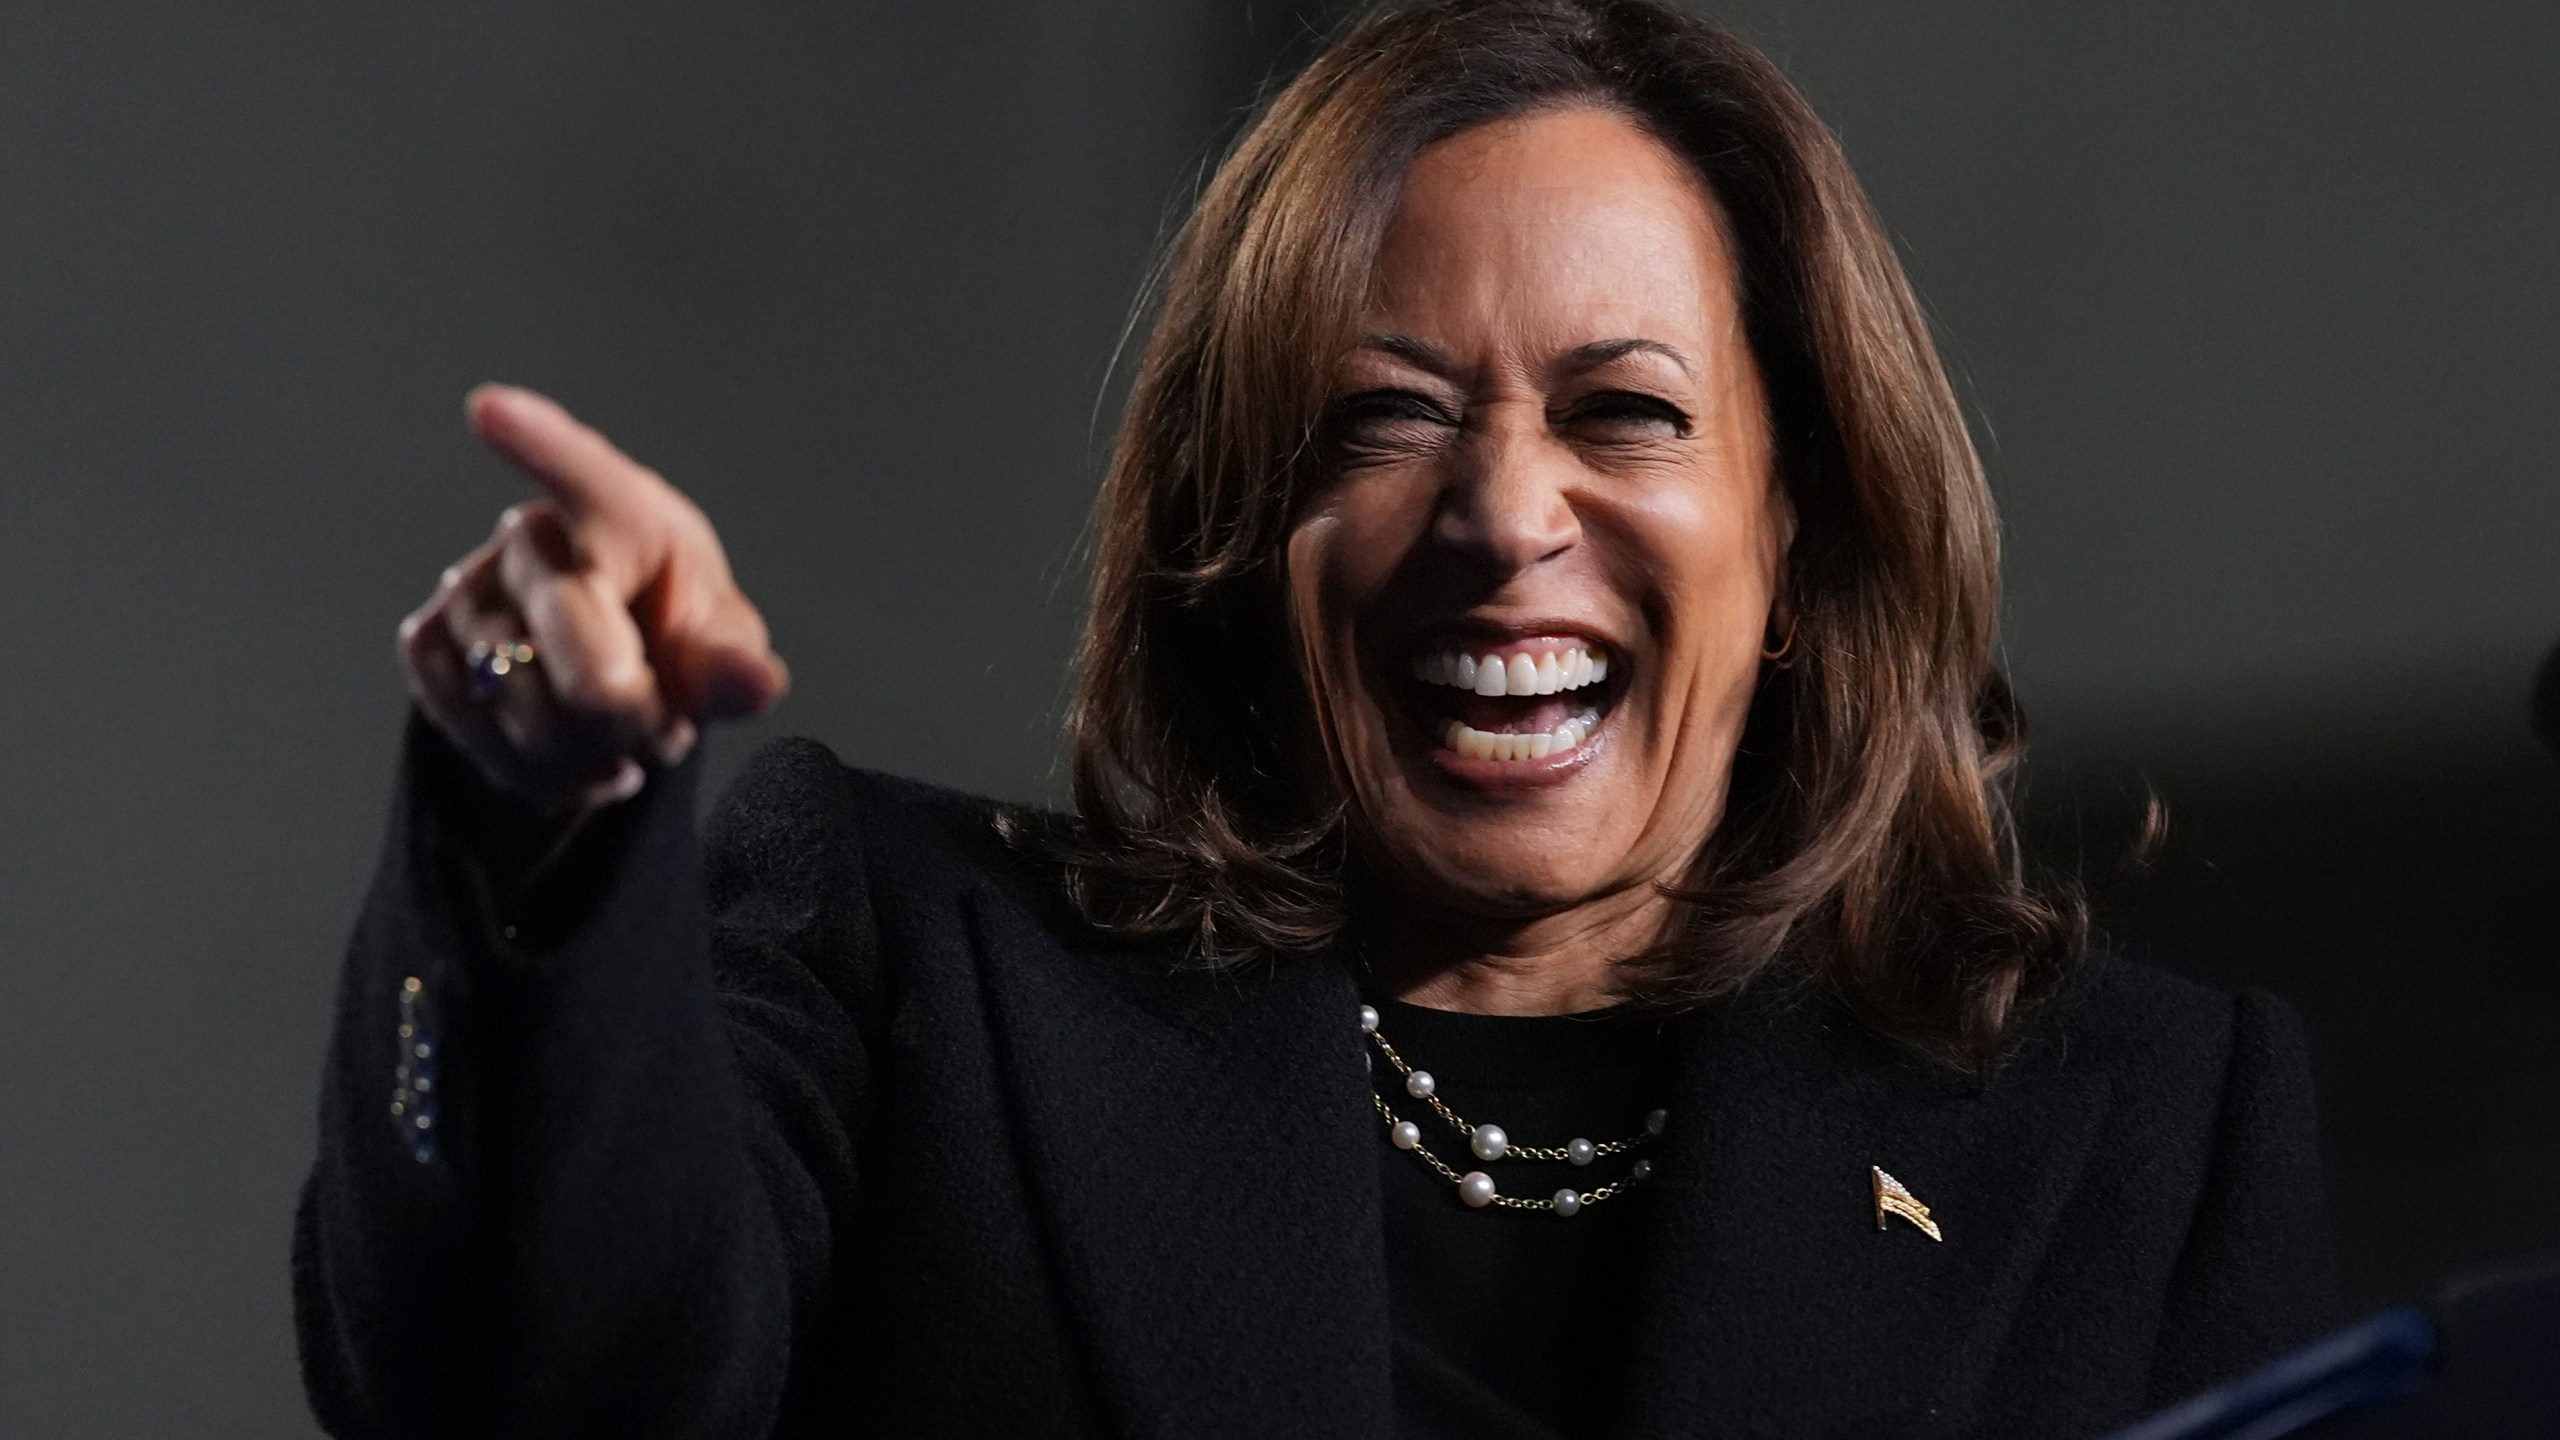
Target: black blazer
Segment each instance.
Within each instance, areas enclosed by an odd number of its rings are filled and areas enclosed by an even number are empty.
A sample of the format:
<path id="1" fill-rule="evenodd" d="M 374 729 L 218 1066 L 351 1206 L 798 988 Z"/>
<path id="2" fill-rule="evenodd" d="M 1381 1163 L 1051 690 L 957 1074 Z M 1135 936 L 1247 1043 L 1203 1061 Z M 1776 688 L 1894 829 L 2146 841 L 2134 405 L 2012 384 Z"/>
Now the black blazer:
<path id="1" fill-rule="evenodd" d="M 1376 1142 L 1350 976 L 1325 960 L 1215 980 L 1100 941 L 1065 910 L 1053 880 L 993 836 L 985 802 L 843 766 L 814 742 L 780 742 L 752 761 L 696 846 L 689 766 L 609 815 L 510 934 L 455 826 L 474 783 L 433 736 L 414 726 L 401 799 L 346 965 L 294 1257 L 302 1358 L 314 1410 L 334 1435 L 1386 1436 L 1394 1423 Z M 2241 1369 L 2328 1325 L 2334 1314 L 2303 1043 L 2289 1012 L 2264 996 L 2222 997 L 2127 962 L 2105 961 L 1986 1094 L 1950 1084 L 1806 996 L 1769 991 L 1683 1021 L 1650 1268 L 1622 1426 L 1630 1436 L 2080 1436 Z M 1874 1215 L 1870 1166 L 1901 1178 L 1943 1224 L 1944 1243 Z"/>

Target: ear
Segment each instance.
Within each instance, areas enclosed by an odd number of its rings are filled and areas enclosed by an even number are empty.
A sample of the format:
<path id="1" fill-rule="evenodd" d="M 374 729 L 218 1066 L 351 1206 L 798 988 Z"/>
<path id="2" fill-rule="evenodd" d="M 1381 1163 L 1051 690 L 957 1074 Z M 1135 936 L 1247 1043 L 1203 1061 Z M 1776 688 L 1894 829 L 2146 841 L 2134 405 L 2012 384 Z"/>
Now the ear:
<path id="1" fill-rule="evenodd" d="M 1765 544 L 1771 594 L 1770 621 L 1773 627 L 1793 625 L 1789 579 L 1792 548 L 1798 530 L 1798 514 L 1789 488 L 1782 478 L 1773 472 L 1768 483 L 1766 495 Z"/>
<path id="2" fill-rule="evenodd" d="M 1784 483 L 1773 475 L 1768 486 L 1764 527 L 1765 560 L 1771 593 L 1764 625 L 1761 659 L 1784 669 L 1794 664 L 1798 620 L 1791 600 L 1790 559 L 1797 528 L 1797 513 Z"/>

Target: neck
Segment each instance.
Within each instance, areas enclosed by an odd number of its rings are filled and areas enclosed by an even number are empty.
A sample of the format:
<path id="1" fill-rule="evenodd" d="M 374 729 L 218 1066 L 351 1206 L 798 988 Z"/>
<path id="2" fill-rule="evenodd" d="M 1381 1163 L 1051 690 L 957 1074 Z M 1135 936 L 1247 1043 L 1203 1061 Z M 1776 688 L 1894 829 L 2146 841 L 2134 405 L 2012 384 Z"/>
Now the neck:
<path id="1" fill-rule="evenodd" d="M 1615 962 L 1658 942 L 1671 918 L 1672 903 L 1647 886 L 1550 915 L 1529 919 L 1481 917 L 1432 905 L 1390 905 L 1359 927 L 1355 937 L 1378 982 L 1399 1000 L 1431 1008 L 1489 1015 L 1570 1014 L 1605 1008 L 1622 996 Z"/>

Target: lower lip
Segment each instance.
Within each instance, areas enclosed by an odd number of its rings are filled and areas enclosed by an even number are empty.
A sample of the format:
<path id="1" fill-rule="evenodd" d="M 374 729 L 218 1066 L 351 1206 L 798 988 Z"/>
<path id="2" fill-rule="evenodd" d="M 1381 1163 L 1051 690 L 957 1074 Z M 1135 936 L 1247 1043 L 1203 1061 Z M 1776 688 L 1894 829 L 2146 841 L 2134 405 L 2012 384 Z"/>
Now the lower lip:
<path id="1" fill-rule="evenodd" d="M 1444 745 L 1433 745 L 1430 758 L 1441 774 L 1466 788 L 1489 791 L 1529 790 L 1564 784 L 1589 765 L 1605 743 L 1608 730 L 1605 715 L 1602 726 L 1569 751 L 1534 760 L 1503 760 L 1470 758 Z"/>

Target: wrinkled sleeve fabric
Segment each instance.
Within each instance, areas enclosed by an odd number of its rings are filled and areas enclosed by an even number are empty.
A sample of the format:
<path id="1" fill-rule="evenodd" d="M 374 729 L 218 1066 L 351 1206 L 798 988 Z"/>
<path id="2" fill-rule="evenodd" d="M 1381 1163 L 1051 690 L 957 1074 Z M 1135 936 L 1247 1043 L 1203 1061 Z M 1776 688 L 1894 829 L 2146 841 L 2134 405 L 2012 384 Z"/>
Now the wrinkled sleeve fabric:
<path id="1" fill-rule="evenodd" d="M 598 817 L 527 896 L 501 899 L 467 835 L 493 798 L 432 730 L 413 721 L 381 862 L 347 952 L 322 1086 L 320 1143 L 295 1224 L 295 1299 L 306 1386 L 320 1422 L 337 1437 L 475 1434 L 766 1435 L 783 1419 L 807 1335 L 828 1305 L 832 1257 L 860 1199 L 855 1150 L 870 1100 L 862 1022 L 877 960 L 844 770 L 807 741 L 769 747 L 748 766 L 700 841 L 692 817 L 699 760 L 654 776 L 640 796 Z M 434 1038 L 433 1091 L 392 1114 L 398 1071 L 423 1033 Z M 414 1122 L 424 1099 L 434 1127 L 425 1146 Z"/>
<path id="2" fill-rule="evenodd" d="M 2341 1300 L 2323 1189 L 2311 1063 L 2300 1020 L 2288 1006 L 2261 991 L 2235 995 L 2220 1106 L 2202 1193 L 2170 1282 L 2152 1369 L 2151 1401 L 2162 1405 L 2245 1372 L 2341 1324 Z"/>

